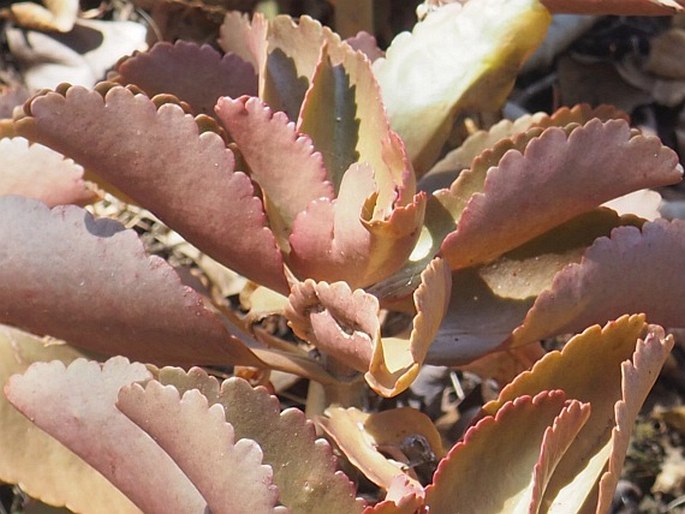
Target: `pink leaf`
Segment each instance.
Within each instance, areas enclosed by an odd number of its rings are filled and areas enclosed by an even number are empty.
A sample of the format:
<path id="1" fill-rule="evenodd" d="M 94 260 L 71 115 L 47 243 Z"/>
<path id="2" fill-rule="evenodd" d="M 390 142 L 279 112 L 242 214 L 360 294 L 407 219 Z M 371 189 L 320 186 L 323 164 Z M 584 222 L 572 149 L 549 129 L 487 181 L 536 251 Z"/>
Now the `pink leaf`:
<path id="1" fill-rule="evenodd" d="M 23 137 L 0 139 L 0 195 L 21 195 L 41 200 L 51 207 L 56 205 L 73 203 L 83 205 L 95 200 L 99 197 L 92 188 L 88 188 L 83 179 L 83 168 L 58 153 L 38 144 L 30 145 Z"/>
<path id="2" fill-rule="evenodd" d="M 206 114 L 214 117 L 214 107 L 219 97 L 226 96 L 257 95 L 257 78 L 252 65 L 234 54 L 221 55 L 209 45 L 200 46 L 195 43 L 179 40 L 174 45 L 166 42 L 157 43 L 150 51 L 136 54 L 120 62 L 117 66 L 114 80 L 122 84 L 133 84 L 139 87 L 150 97 L 162 93 L 169 93 L 188 103 L 196 114 Z"/>
<path id="3" fill-rule="evenodd" d="M 520 327 L 515 330 L 510 340 L 510 345 L 519 345 L 554 334 L 574 332 L 594 323 L 603 323 L 626 312 L 646 312 L 651 321 L 673 327 L 681 326 L 685 317 L 683 307 L 685 300 L 685 277 L 680 271 L 685 263 L 685 222 L 677 220 L 671 222 L 657 220 L 643 225 L 642 231 L 635 227 L 619 227 L 613 230 L 610 238 L 604 237 L 598 239 L 586 252 L 580 263 L 570 265 L 557 274 L 550 289 L 540 294 Z"/>
<path id="4" fill-rule="evenodd" d="M 224 408 L 226 419 L 234 428 L 236 439 L 248 438 L 258 443 L 264 454 L 263 462 L 271 466 L 274 472 L 274 483 L 278 486 L 281 502 L 294 512 L 309 514 L 353 514 L 361 512 L 362 504 L 354 496 L 354 489 L 348 478 L 341 472 L 336 471 L 336 462 L 328 443 L 322 439 L 317 439 L 313 425 L 298 409 L 288 409 L 282 412 L 277 398 L 268 394 L 264 388 L 252 388 L 245 380 L 233 378 L 221 383 L 198 368 L 193 368 L 187 373 L 179 369 L 166 368 L 161 370 L 159 379 L 162 383 L 174 385 L 181 394 L 192 389 L 199 389 L 211 404 L 220 403 Z"/>
<path id="5" fill-rule="evenodd" d="M 224 20 L 220 28 L 220 36 L 218 42 L 224 52 L 236 54 L 245 61 L 251 63 L 255 72 L 260 74 L 266 57 L 266 52 L 268 23 L 262 13 L 257 12 L 253 14 L 251 21 L 247 15 L 237 11 L 230 11 L 225 14 Z"/>
<path id="6" fill-rule="evenodd" d="M 263 514 L 283 511 L 274 507 L 277 501 L 278 491 L 271 483 L 272 469 L 261 464 L 262 452 L 256 443 L 248 439 L 236 440 L 232 426 L 226 422 L 223 408 L 218 403 L 209 408 L 207 399 L 197 390 L 187 391 L 182 398 L 173 386 L 163 386 L 158 382 L 150 380 L 144 388 L 137 383 L 121 389 L 116 405 L 122 412 L 155 440 L 174 460 L 198 489 L 205 499 L 211 512 L 218 514 Z"/>
<path id="7" fill-rule="evenodd" d="M 372 64 L 377 59 L 384 56 L 386 54 L 378 46 L 376 38 L 371 34 L 364 31 L 360 31 L 355 36 L 345 39 L 345 42 L 351 46 L 355 50 L 363 52 Z"/>
<path id="8" fill-rule="evenodd" d="M 552 126 L 527 145 L 524 154 L 511 150 L 500 161 L 497 167 L 489 170 L 483 191 L 472 196 L 461 217 L 456 231 L 445 239 L 441 249 L 454 269 L 489 261 L 528 240 L 564 222 L 609 200 L 638 189 L 680 182 L 682 170 L 673 151 L 661 145 L 658 139 L 633 135 L 625 121 L 614 120 L 604 123 L 594 120 L 574 130 L 567 136 L 564 130 Z"/>
<path id="9" fill-rule="evenodd" d="M 397 207 L 386 220 L 369 220 L 376 197 L 376 186 L 369 165 L 355 164 L 344 175 L 338 198 L 332 201 L 318 200 L 311 203 L 306 211 L 296 218 L 290 240 L 291 248 L 288 263 L 297 275 L 331 282 L 345 280 L 353 288 L 364 287 L 389 276 L 400 268 L 409 256 L 419 235 L 425 207 L 425 195 L 417 194 L 413 203 L 403 207 Z"/>
<path id="10" fill-rule="evenodd" d="M 0 197 L 0 238 L 11 251 L 0 253 L 0 321 L 42 334 L 49 334 L 69 341 L 75 345 L 106 354 L 124 354 L 150 362 L 197 363 L 201 362 L 221 364 L 232 362 L 259 365 L 259 361 L 246 346 L 229 335 L 219 317 L 204 306 L 202 298 L 190 288 L 182 285 L 175 271 L 159 257 L 148 257 L 134 232 L 109 219 L 96 220 L 84 210 L 71 206 L 49 209 L 38 201 L 19 197 Z"/>
<path id="11" fill-rule="evenodd" d="M 102 98 L 101 93 L 71 86 L 62 94 L 50 92 L 36 98 L 30 103 L 30 115 L 16 123 L 18 132 L 58 150 L 101 176 L 148 208 L 192 243 L 217 260 L 256 281 L 282 292 L 287 291 L 281 260 L 273 234 L 268 227 L 260 200 L 255 195 L 248 176 L 234 170 L 234 158 L 218 135 L 211 132 L 200 133 L 195 121 L 177 105 L 166 104 L 157 109 L 152 101 L 142 95 L 134 95 L 123 87 L 112 87 Z"/>
<path id="12" fill-rule="evenodd" d="M 286 313 L 290 326 L 297 335 L 351 368 L 361 372 L 367 371 L 371 362 L 372 354 L 380 336 L 379 306 L 376 298 L 360 289 L 352 291 L 347 283 L 341 282 L 330 284 L 323 282 L 318 283 L 309 279 L 302 283 L 296 283 L 292 288 Z"/>
<path id="13" fill-rule="evenodd" d="M 199 514 L 204 512 L 205 502 L 191 483 L 164 451 L 143 431 L 116 409 L 115 403 L 119 389 L 133 382 L 151 379 L 150 372 L 140 363 L 131 364 L 121 357 L 114 357 L 102 366 L 79 358 L 66 368 L 60 361 L 33 364 L 24 375 L 14 375 L 5 388 L 6 396 L 20 411 L 37 425 L 67 446 L 98 470 L 145 512 L 152 514 L 160 513 Z"/>
<path id="14" fill-rule="evenodd" d="M 297 133 L 294 125 L 283 112 L 274 113 L 258 99 L 244 96 L 238 99 L 221 98 L 216 107 L 217 114 L 237 144 L 255 179 L 260 185 L 267 199 L 267 207 L 273 227 L 275 218 L 280 220 L 284 227 L 284 238 L 289 235 L 293 222 L 298 213 L 303 212 L 311 201 L 322 198 L 333 199 L 333 190 L 327 176 L 320 153 L 315 152 L 310 139 Z"/>

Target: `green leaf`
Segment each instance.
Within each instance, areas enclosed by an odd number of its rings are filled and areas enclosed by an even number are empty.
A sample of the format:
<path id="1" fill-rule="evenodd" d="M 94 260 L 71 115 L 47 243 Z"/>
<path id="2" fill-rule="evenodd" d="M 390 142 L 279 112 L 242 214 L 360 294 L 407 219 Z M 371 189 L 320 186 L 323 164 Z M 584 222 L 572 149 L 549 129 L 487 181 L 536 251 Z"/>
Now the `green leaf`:
<path id="1" fill-rule="evenodd" d="M 536 0 L 472 0 L 462 7 L 460 3 L 446 5 L 428 14 L 424 20 L 415 26 L 412 34 L 402 33 L 393 41 L 384 59 L 378 59 L 374 64 L 374 70 L 379 81 L 392 126 L 405 141 L 410 156 L 418 173 L 424 174 L 436 159 L 449 133 L 458 111 L 466 107 L 478 110 L 492 110 L 498 108 L 510 91 L 519 67 L 524 60 L 540 43 L 544 37 L 551 18 L 549 12 Z"/>

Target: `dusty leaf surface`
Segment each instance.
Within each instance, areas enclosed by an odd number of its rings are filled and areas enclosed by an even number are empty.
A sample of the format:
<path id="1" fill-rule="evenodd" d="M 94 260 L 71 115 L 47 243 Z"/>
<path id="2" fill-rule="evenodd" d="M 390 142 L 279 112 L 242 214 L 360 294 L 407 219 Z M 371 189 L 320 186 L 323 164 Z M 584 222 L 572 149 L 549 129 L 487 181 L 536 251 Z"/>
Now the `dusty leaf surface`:
<path id="1" fill-rule="evenodd" d="M 150 97 L 163 93 L 169 93 L 188 103 L 196 114 L 214 115 L 214 107 L 218 99 L 224 96 L 237 97 L 243 95 L 257 95 L 257 77 L 251 64 L 234 54 L 221 55 L 209 45 L 200 45 L 178 39 L 174 44 L 163 42 L 158 43 L 148 52 L 134 54 L 117 65 L 114 81 L 124 84 L 133 84 L 139 87 Z"/>
<path id="2" fill-rule="evenodd" d="M 650 321 L 673 327 L 681 326 L 683 318 L 681 296 L 685 290 L 680 271 L 685 233 L 685 223 L 678 221 L 657 220 L 643 225 L 641 230 L 636 227 L 619 227 L 613 230 L 610 237 L 599 238 L 586 252 L 580 262 L 567 267 L 556 276 L 550 288 L 540 294 L 521 326 L 514 331 L 510 341 L 511 345 L 523 344 L 551 334 L 576 332 L 594 323 L 603 323 L 626 312 L 646 312 Z M 662 294 L 666 291 L 672 296 L 667 302 Z M 628 274 L 621 270 L 639 270 Z"/>
<path id="3" fill-rule="evenodd" d="M 587 249 L 597 238 L 608 236 L 615 227 L 625 225 L 642 226 L 642 220 L 631 216 L 620 217 L 608 209 L 596 209 L 575 218 L 507 253 L 491 263 L 477 268 L 453 272 L 452 296 L 447 314 L 435 341 L 429 350 L 428 361 L 432 363 L 455 363 L 464 364 L 492 351 L 521 346 L 519 342 L 507 341 L 514 330 L 523 322 L 536 297 L 551 287 L 557 274 L 570 265 L 579 262 Z M 536 341 L 530 338 L 526 342 Z"/>
<path id="4" fill-rule="evenodd" d="M 227 422 L 234 427 L 236 439 L 247 438 L 255 441 L 263 451 L 263 462 L 273 468 L 274 481 L 280 493 L 280 501 L 293 512 L 312 513 L 329 512 L 333 514 L 361 513 L 363 504 L 355 498 L 353 485 L 344 474 L 336 470 L 336 462 L 329 445 L 325 440 L 316 439 L 313 424 L 298 410 L 290 409 L 280 412 L 279 400 L 262 388 L 252 388 L 246 381 L 236 378 L 228 379 L 221 384 L 198 368 L 191 369 L 188 373 L 176 368 L 165 368 L 160 371 L 159 382 L 174 385 L 181 394 L 190 389 L 199 389 L 211 404 L 220 403 L 224 408 Z"/>
<path id="5" fill-rule="evenodd" d="M 551 127 L 527 145 L 524 152 L 508 152 L 488 174 L 482 192 L 472 196 L 461 216 L 456 231 L 444 240 L 442 250 L 453 269 L 486 262 L 555 226 L 618 196 L 643 188 L 676 183 L 682 179 L 682 169 L 674 152 L 661 144 L 659 139 L 634 135 L 626 122 L 619 120 L 604 122 L 593 120 L 582 127 L 577 128 L 568 135 L 563 129 Z M 487 239 L 480 236 L 484 233 L 488 233 Z M 508 215 L 512 212 L 518 213 L 515 217 Z"/>
<path id="6" fill-rule="evenodd" d="M 140 510 L 96 470 L 67 448 L 32 423 L 9 403 L 4 394 L 0 394 L 0 448 L 0 480 L 6 483 L 16 483 L 29 495 L 51 505 L 67 507 L 75 512 L 91 512 L 95 514 L 107 514 L 115 511 L 124 514 L 140 514 Z M 6 326 L 0 326 L 0 384 L 5 384 L 11 375 L 24 373 L 33 362 L 59 360 L 67 364 L 81 356 L 79 352 L 65 344 L 50 344 L 37 337 Z"/>
<path id="7" fill-rule="evenodd" d="M 346 282 L 327 283 L 314 281 L 308 278 L 305 282 L 294 284 L 285 313 L 295 334 L 359 372 L 366 372 L 369 368 L 374 350 L 380 338 L 379 304 L 376 298 L 360 289 L 352 290 Z"/>
<path id="8" fill-rule="evenodd" d="M 0 195 L 19 195 L 39 199 L 51 207 L 60 204 L 75 204 L 84 205 L 98 199 L 96 191 L 83 180 L 83 168 L 69 159 L 65 159 L 62 155 L 39 144 L 30 145 L 26 139 L 19 137 L 0 139 Z"/>
<path id="9" fill-rule="evenodd" d="M 151 379 L 150 372 L 140 363 L 130 363 L 126 358 L 116 357 L 103 364 L 78 358 L 67 367 L 60 361 L 33 364 L 25 374 L 13 376 L 5 387 L 5 393 L 10 402 L 39 427 L 60 441 L 100 472 L 146 513 L 204 513 L 205 502 L 192 484 L 165 452 L 146 434 L 116 408 L 115 404 L 119 390 L 127 384 Z"/>
<path id="10" fill-rule="evenodd" d="M 282 260 L 273 234 L 267 226 L 262 204 L 254 195 L 253 187 L 245 173 L 234 172 L 234 157 L 217 134 L 211 131 L 200 134 L 196 122 L 177 105 L 168 102 L 157 109 L 154 103 L 143 95 L 135 95 L 125 88 L 102 84 L 101 89 L 105 95 L 79 87 L 70 87 L 64 93 L 50 92 L 36 98 L 30 103 L 30 114 L 16 123 L 18 132 L 29 140 L 41 142 L 72 158 L 87 168 L 102 176 L 109 182 L 148 208 L 192 243 L 217 260 L 246 276 L 280 291 L 288 290 L 282 270 Z"/>
<path id="11" fill-rule="evenodd" d="M 197 390 L 186 391 L 181 398 L 174 386 L 164 386 L 156 381 L 150 381 L 145 386 L 134 384 L 121 389 L 116 407 L 153 438 L 171 457 L 196 487 L 205 500 L 210 511 L 218 514 L 265 514 L 285 511 L 276 507 L 278 492 L 271 482 L 272 474 L 271 468 L 262 464 L 262 453 L 257 444 L 249 439 L 236 440 L 232 426 L 226 422 L 223 408 L 220 404 L 208 405 L 208 400 Z"/>
<path id="12" fill-rule="evenodd" d="M 202 296 L 183 284 L 173 268 L 160 258 L 147 256 L 135 232 L 110 219 L 95 219 L 83 209 L 73 206 L 60 206 L 51 210 L 39 201 L 18 197 L 2 197 L 0 201 L 0 238 L 5 245 L 0 254 L 0 305 L 1 321 L 36 333 L 53 335 L 80 347 L 106 354 L 123 354 L 149 362 L 194 363 L 205 361 L 218 363 L 241 362 L 255 365 L 260 361 L 241 343 L 230 336 L 218 316 L 204 305 Z"/>

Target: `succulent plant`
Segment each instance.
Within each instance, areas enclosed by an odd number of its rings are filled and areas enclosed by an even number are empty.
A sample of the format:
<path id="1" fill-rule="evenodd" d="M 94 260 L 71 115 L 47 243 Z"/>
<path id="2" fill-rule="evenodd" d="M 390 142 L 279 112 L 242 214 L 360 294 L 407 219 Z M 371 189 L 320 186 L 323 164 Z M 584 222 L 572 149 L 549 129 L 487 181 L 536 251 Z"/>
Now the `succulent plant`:
<path id="1" fill-rule="evenodd" d="M 2 131 L 0 167 L 16 173 L 0 175 L 0 273 L 0 322 L 37 334 L 57 337 L 80 349 L 62 354 L 9 327 L 0 341 L 7 375 L 29 369 L 8 382 L 5 395 L 22 413 L 94 467 L 144 512 L 491 512 L 607 512 L 633 421 L 674 341 L 659 325 L 678 327 L 683 324 L 685 223 L 618 213 L 604 204 L 633 192 L 680 182 L 683 171 L 673 150 L 631 128 L 625 114 L 609 106 L 579 106 L 500 123 L 470 135 L 453 149 L 451 134 L 466 112 L 497 110 L 507 97 L 520 66 L 543 39 L 553 7 L 567 9 L 572 2 L 474 0 L 431 7 L 412 32 L 399 35 L 384 54 L 364 32 L 346 41 L 311 18 L 225 16 L 218 41 L 223 52 L 191 42 L 161 43 L 121 61 L 107 79 L 92 89 L 66 85 L 36 94 Z M 416 410 L 400 409 L 371 414 L 362 411 L 365 383 L 380 396 L 393 397 L 410 387 L 424 363 L 478 367 L 507 383 L 521 368 L 535 365 L 505 386 L 461 440 L 447 453 L 432 422 Z M 241 297 L 249 314 L 242 319 L 182 282 L 175 270 L 160 257 L 147 255 L 137 235 L 112 219 L 98 218 L 77 205 L 93 200 L 92 185 L 148 210 L 204 254 L 250 280 Z M 282 411 L 268 393 L 234 377 L 221 384 L 198 368 L 183 371 L 169 366 L 234 365 L 291 372 L 324 387 L 324 401 L 308 411 L 351 464 L 388 494 L 384 501 L 365 507 L 347 478 L 336 468 L 328 443 L 315 439 L 313 423 L 294 410 Z M 29 494 L 82 511 L 89 510 L 77 492 L 29 481 L 26 460 L 13 454 L 0 468 L 0 479 L 23 483 Z M 409 436 L 420 436 L 439 463 L 431 485 L 421 485 L 401 444 Z M 284 316 L 299 342 L 294 344 L 258 328 L 254 322 L 269 314 Z M 579 332 L 562 350 L 542 356 L 541 338 Z M 27 423 L 3 403 L 1 421 L 15 428 Z M 402 313 L 408 322 L 391 333 L 383 321 L 392 313 Z M 100 360 L 119 354 L 150 366 L 115 357 L 102 364 L 76 359 L 81 354 Z M 136 511 L 123 497 L 114 495 L 123 512 Z M 389 446 L 396 450 L 393 460 L 378 450 Z"/>

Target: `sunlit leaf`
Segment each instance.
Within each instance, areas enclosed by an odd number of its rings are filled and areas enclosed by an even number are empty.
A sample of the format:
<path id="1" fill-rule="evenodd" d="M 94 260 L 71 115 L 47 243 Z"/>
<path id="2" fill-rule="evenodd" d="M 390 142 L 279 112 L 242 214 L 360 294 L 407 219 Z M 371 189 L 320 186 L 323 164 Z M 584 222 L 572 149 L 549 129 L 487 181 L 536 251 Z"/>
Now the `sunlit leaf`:
<path id="1" fill-rule="evenodd" d="M 160 383 L 174 385 L 181 394 L 190 389 L 199 389 L 208 400 L 210 405 L 217 403 L 223 405 L 227 421 L 234 427 L 236 439 L 245 438 L 255 440 L 263 452 L 263 463 L 271 466 L 274 472 L 274 481 L 280 493 L 280 501 L 293 512 L 317 514 L 323 512 L 334 514 L 352 514 L 361 512 L 362 504 L 355 499 L 352 485 L 343 473 L 336 471 L 335 459 L 327 442 L 321 439 L 317 440 L 313 426 L 299 410 L 287 409 L 281 413 L 278 399 L 270 395 L 262 388 L 253 388 L 244 380 L 233 378 L 225 381 L 220 385 L 216 379 L 208 377 L 204 371 L 194 367 L 187 373 L 179 369 L 165 368 L 159 374 Z"/>
<path id="2" fill-rule="evenodd" d="M 259 96 L 276 111 L 285 111 L 291 120 L 297 120 L 303 100 L 321 55 L 322 48 L 325 43 L 336 46 L 341 44 L 340 37 L 328 28 L 308 16 L 302 16 L 297 22 L 288 16 L 279 16 L 270 21 L 267 38 L 266 57 L 259 72 L 260 77 Z"/>
<path id="3" fill-rule="evenodd" d="M 374 67 L 393 128 L 397 130 L 407 145 L 408 152 L 419 174 L 425 173 L 435 161 L 450 131 L 457 112 L 467 106 L 474 109 L 492 110 L 499 107 L 509 93 L 520 64 L 544 38 L 550 19 L 548 11 L 536 0 L 472 0 L 463 7 L 457 4 L 446 5 L 428 14 L 425 19 L 414 27 L 412 34 L 402 33 L 393 41 L 384 58 L 375 61 Z"/>
<path id="4" fill-rule="evenodd" d="M 202 297 L 190 288 L 182 285 L 176 272 L 161 258 L 147 256 L 136 234 L 110 219 L 95 219 L 84 210 L 73 206 L 55 207 L 52 211 L 36 200 L 18 197 L 1 197 L 0 202 L 0 239 L 6 247 L 0 256 L 0 321 L 41 334 L 53 335 L 81 347 L 106 354 L 122 354 L 150 362 L 177 363 L 209 363 L 224 364 L 231 362 L 258 365 L 260 361 L 240 342 L 229 335 L 219 316 L 205 306 Z"/>
<path id="5" fill-rule="evenodd" d="M 245 61 L 252 64 L 255 73 L 260 73 L 266 56 L 267 34 L 268 24 L 264 17 L 261 13 L 254 13 L 251 20 L 247 15 L 236 11 L 228 11 L 221 26 L 218 42 L 224 52 L 236 54 Z"/>
<path id="6" fill-rule="evenodd" d="M 411 331 L 408 335 L 379 338 L 373 350 L 373 356 L 368 372 L 365 377 L 370 386 L 377 392 L 386 397 L 397 395 L 408 388 L 415 379 L 438 332 L 448 307 L 452 282 L 448 265 L 441 259 L 435 259 L 426 268 L 421 276 L 421 282 L 413 294 L 413 301 L 416 313 L 413 319 Z"/>
<path id="7" fill-rule="evenodd" d="M 558 466 L 546 490 L 543 505 L 556 507 L 549 512 L 575 512 L 587 499 L 592 503 L 597 502 L 595 487 L 603 475 L 608 461 L 614 460 L 606 480 L 605 488 L 614 489 L 610 482 L 615 479 L 616 467 L 623 457 L 626 433 L 634 422 L 634 418 L 628 419 L 628 413 L 636 413 L 657 376 L 659 370 L 673 343 L 672 338 L 663 339 L 663 334 L 658 327 L 650 327 L 644 343 L 637 343 L 647 328 L 643 315 L 625 316 L 609 323 L 603 328 L 594 325 L 568 342 L 562 351 L 551 352 L 537 363 L 530 372 L 525 372 L 504 388 L 498 399 L 485 405 L 484 411 L 493 415 L 505 402 L 522 395 L 528 395 L 554 388 L 563 389 L 568 396 L 591 404 L 591 416 Z M 625 366 L 638 368 L 644 375 L 638 378 L 631 374 L 629 389 L 624 389 L 622 374 L 625 361 L 633 362 Z M 619 427 L 614 435 L 614 426 Z M 621 401 L 628 402 L 621 407 Z"/>
<path id="8" fill-rule="evenodd" d="M 35 29 L 45 31 L 51 31 L 68 32 L 72 29 L 77 18 L 80 3 L 76 0 L 44 0 L 45 8 L 37 3 L 28 1 L 20 2 L 16 2 L 10 5 L 10 11 L 17 24 L 27 29 Z"/>
<path id="9" fill-rule="evenodd" d="M 432 513 L 444 514 L 451 513 L 528 513 L 542 475 L 547 475 L 545 467 L 553 468 L 555 463 L 588 417 L 590 406 L 574 400 L 567 403 L 566 396 L 563 391 L 542 391 L 535 396 L 520 396 L 502 406 L 495 416 L 488 416 L 469 429 L 461 441 L 455 445 L 440 463 L 435 473 L 433 483 L 426 489 L 426 505 Z M 552 452 L 541 457 L 541 453 Z"/>
<path id="10" fill-rule="evenodd" d="M 146 513 L 154 514 L 158 513 L 199 514 L 205 511 L 205 502 L 192 484 L 165 452 L 145 433 L 114 407 L 120 387 L 151 378 L 149 371 L 140 363 L 132 363 L 121 357 L 114 357 L 103 365 L 79 358 L 66 368 L 62 362 L 40 363 L 33 364 L 24 375 L 14 375 L 5 388 L 6 396 L 19 410 L 39 427 L 60 441 L 99 471 Z"/>
<path id="11" fill-rule="evenodd" d="M 29 145 L 26 139 L 20 137 L 0 139 L 0 195 L 21 195 L 41 200 L 49 206 L 72 203 L 83 205 L 96 200 L 98 196 L 93 187 L 89 187 L 83 179 L 83 168 L 58 153 L 38 144 Z"/>
<path id="12" fill-rule="evenodd" d="M 389 215 L 395 205 L 403 206 L 411 201 L 415 191 L 415 177 L 405 151 L 404 144 L 390 128 L 381 98 L 380 90 L 369 61 L 363 54 L 354 51 L 346 45 L 326 45 L 324 49 L 303 102 L 297 129 L 310 135 L 317 150 L 321 151 L 332 181 L 339 192 L 343 175 L 352 163 L 358 162 L 370 165 L 373 171 L 378 195 L 373 210 L 373 218 L 379 220 Z"/>
<path id="13" fill-rule="evenodd" d="M 526 316 L 536 297 L 551 287 L 556 274 L 570 264 L 579 262 L 587 249 L 597 238 L 609 235 L 614 228 L 623 225 L 641 226 L 642 220 L 632 217 L 620 217 L 608 209 L 598 209 L 579 216 L 534 239 L 487 265 L 453 273 L 452 299 L 446 317 L 434 343 L 429 350 L 428 361 L 432 363 L 451 364 L 464 364 L 494 350 L 520 346 L 519 342 L 505 342 Z M 586 325 L 581 325 L 577 330 L 582 330 Z M 526 339 L 527 343 L 538 339 Z"/>
<path id="14" fill-rule="evenodd" d="M 674 152 L 661 144 L 659 139 L 635 135 L 624 120 L 612 120 L 605 123 L 595 119 L 568 134 L 563 129 L 551 127 L 527 145 L 524 153 L 512 151 L 506 153 L 497 166 L 488 171 L 483 191 L 472 196 L 461 216 L 456 230 L 443 241 L 442 250 L 453 268 L 465 267 L 488 261 L 551 228 L 618 196 L 643 188 L 676 183 L 682 179 L 682 169 Z"/>
<path id="15" fill-rule="evenodd" d="M 329 407 L 326 411 L 326 416 L 319 419 L 319 423 L 343 452 L 350 462 L 362 472 L 370 480 L 383 489 L 389 489 L 396 476 L 403 474 L 413 487 L 420 488 L 420 484 L 417 479 L 406 474 L 404 465 L 396 459 L 390 460 L 379 451 L 379 446 L 383 445 L 384 436 L 383 431 L 378 431 L 367 433 L 365 427 L 367 423 L 372 423 L 372 414 L 365 413 L 355 408 Z M 432 430 L 427 433 L 435 440 L 437 433 L 428 419 L 427 425 L 423 414 L 411 409 L 402 409 L 394 412 L 396 419 L 392 423 L 409 423 L 408 427 L 413 425 L 415 428 L 420 424 L 422 428 L 416 433 L 421 434 L 428 424 Z M 395 457 L 401 453 L 398 442 L 394 439 Z M 393 418 L 392 413 L 389 417 L 385 415 L 386 422 Z M 422 420 L 417 424 L 418 419 Z"/>
<path id="16" fill-rule="evenodd" d="M 291 252 L 287 262 L 297 276 L 330 282 L 344 280 L 353 288 L 368 286 L 391 275 L 403 265 L 413 249 L 420 232 L 425 206 L 425 195 L 419 193 L 409 205 L 395 208 L 387 219 L 377 220 L 371 219 L 377 189 L 372 170 L 368 165 L 354 164 L 344 175 L 338 197 L 332 201 L 322 199 L 312 202 L 307 209 L 296 218 L 290 238 Z"/>
<path id="17" fill-rule="evenodd" d="M 658 220 L 642 225 L 642 231 L 635 227 L 620 227 L 613 230 L 610 237 L 599 238 L 587 251 L 580 262 L 567 267 L 558 274 L 548 290 L 541 293 L 520 327 L 516 329 L 510 341 L 510 345 L 519 345 L 554 334 L 576 332 L 593 323 L 603 323 L 626 312 L 646 312 L 650 320 L 667 326 L 678 327 L 683 324 L 684 314 L 682 309 L 685 291 L 682 272 L 685 238 L 685 222 L 678 220 L 671 221 Z M 640 270 L 633 273 L 625 273 L 625 270 Z"/>
<path id="18" fill-rule="evenodd" d="M 279 491 L 271 484 L 272 469 L 261 464 L 262 454 L 257 444 L 247 438 L 237 441 L 232 426 L 226 422 L 222 405 L 215 404 L 209 407 L 207 399 L 197 390 L 186 391 L 182 398 L 173 386 L 162 386 L 158 381 L 149 381 L 145 387 L 135 384 L 121 389 L 116 406 L 122 412 L 155 440 L 174 460 L 202 494 L 212 512 L 218 514 L 260 514 L 284 512 L 281 508 L 275 508 Z"/>
<path id="19" fill-rule="evenodd" d="M 198 124 L 177 105 L 168 102 L 157 109 L 152 101 L 143 95 L 135 95 L 123 87 L 111 87 L 104 95 L 78 87 L 69 87 L 64 94 L 49 92 L 34 99 L 30 105 L 30 115 L 16 122 L 18 132 L 33 141 L 39 141 L 74 159 L 80 164 L 100 175 L 149 209 L 196 246 L 222 263 L 259 282 L 281 291 L 287 291 L 281 260 L 273 234 L 268 228 L 260 200 L 256 198 L 249 178 L 241 172 L 234 172 L 234 158 L 220 137 L 212 132 L 199 133 Z M 100 89 L 106 90 L 110 85 L 103 84 Z"/>
<path id="20" fill-rule="evenodd" d="M 140 510 L 133 505 L 127 498 L 99 473 L 76 455 L 23 416 L 0 394 L 0 468 L 0 480 L 6 483 L 19 484 L 25 493 L 50 505 L 65 505 L 75 512 L 89 512 L 95 514 L 109 514 L 113 512 L 129 514 L 140 514 Z M 0 326 L 0 384 L 4 384 L 11 375 L 25 372 L 33 362 L 57 360 L 68 363 L 81 356 L 76 350 L 63 344 L 47 341 L 9 327 Z"/>
<path id="21" fill-rule="evenodd" d="M 221 55 L 209 45 L 200 46 L 191 42 L 179 40 L 173 44 L 162 42 L 155 45 L 149 52 L 139 53 L 122 61 L 117 65 L 114 80 L 122 84 L 133 84 L 139 87 L 150 97 L 162 93 L 169 93 L 188 103 L 196 114 L 214 115 L 214 107 L 219 97 L 226 96 L 257 95 L 257 78 L 251 64 L 234 54 Z"/>
<path id="22" fill-rule="evenodd" d="M 522 116 L 513 121 L 504 119 L 494 125 L 487 130 L 480 130 L 471 135 L 457 148 L 449 153 L 437 163 L 431 169 L 422 179 L 420 185 L 423 190 L 432 191 L 449 186 L 461 170 L 470 168 L 473 160 L 487 149 L 494 148 L 496 144 L 502 140 L 512 138 L 534 127 L 547 128 L 553 126 L 564 127 L 572 123 L 583 125 L 595 117 L 603 121 L 611 119 L 622 119 L 629 121 L 627 114 L 612 106 L 603 105 L 593 108 L 587 104 L 579 104 L 572 107 L 562 107 L 558 109 L 551 115 L 543 112 Z"/>
<path id="23" fill-rule="evenodd" d="M 311 201 L 321 198 L 333 199 L 333 188 L 327 178 L 327 172 L 320 154 L 313 148 L 311 140 L 306 136 L 296 133 L 294 125 L 282 111 L 274 113 L 258 99 L 244 96 L 237 99 L 221 98 L 216 106 L 217 114 L 237 144 L 242 156 L 250 167 L 251 175 L 259 184 L 266 198 L 266 205 L 272 227 L 282 226 L 281 235 L 286 241 L 291 230 L 293 222 L 298 213 L 303 212 Z"/>
<path id="24" fill-rule="evenodd" d="M 360 289 L 352 290 L 346 282 L 327 283 L 314 281 L 309 279 L 304 282 L 295 284 L 292 288 L 286 312 L 291 328 L 301 338 L 313 344 L 322 351 L 357 371 L 364 372 L 369 369 L 374 349 L 380 337 L 379 305 L 377 299 Z"/>

